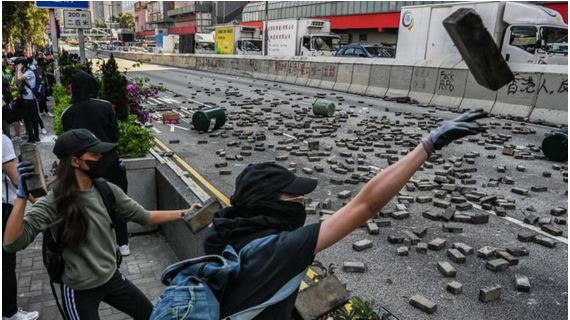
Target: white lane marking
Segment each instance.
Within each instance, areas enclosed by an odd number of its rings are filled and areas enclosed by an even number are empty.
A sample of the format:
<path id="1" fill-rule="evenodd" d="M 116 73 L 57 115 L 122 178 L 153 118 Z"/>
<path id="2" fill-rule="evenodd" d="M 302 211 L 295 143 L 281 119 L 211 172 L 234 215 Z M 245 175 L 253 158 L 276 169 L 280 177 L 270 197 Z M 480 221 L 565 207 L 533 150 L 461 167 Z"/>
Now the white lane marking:
<path id="1" fill-rule="evenodd" d="M 163 104 L 163 102 L 153 97 L 149 97 L 148 100 L 149 100 L 156 105 Z"/>
<path id="2" fill-rule="evenodd" d="M 175 127 L 176 128 L 181 129 L 187 131 L 188 131 L 191 129 L 180 126 L 176 125 L 172 125 L 172 129 L 171 130 L 173 133 Z"/>
<path id="3" fill-rule="evenodd" d="M 175 130 L 174 124 L 173 126 L 171 123 L 170 128 L 170 132 L 174 132 Z"/>
<path id="4" fill-rule="evenodd" d="M 161 133 L 161 131 L 157 129 L 157 128 L 153 126 L 152 129 L 154 131 L 159 134 Z"/>
<path id="5" fill-rule="evenodd" d="M 486 210 L 481 207 L 480 205 L 470 201 L 473 205 L 473 207 L 474 207 L 482 211 L 496 216 L 512 223 L 516 224 L 521 227 L 525 228 L 538 233 L 542 235 L 565 244 L 568 245 L 568 240 L 565 238 L 554 236 L 548 233 L 543 231 L 539 228 L 532 225 L 527 224 L 517 219 L 507 216 L 503 217 L 497 216 L 495 212 Z"/>
<path id="6" fill-rule="evenodd" d="M 173 98 L 169 97 L 162 97 L 162 100 L 167 102 L 168 103 L 180 104 L 181 102 Z"/>

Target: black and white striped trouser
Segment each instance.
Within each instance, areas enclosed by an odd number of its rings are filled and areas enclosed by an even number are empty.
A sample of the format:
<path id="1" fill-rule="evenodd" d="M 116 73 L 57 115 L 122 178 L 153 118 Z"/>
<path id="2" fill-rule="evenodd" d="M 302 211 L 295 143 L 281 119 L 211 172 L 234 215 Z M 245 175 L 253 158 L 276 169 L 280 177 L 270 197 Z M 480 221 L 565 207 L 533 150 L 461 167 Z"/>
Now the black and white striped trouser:
<path id="1" fill-rule="evenodd" d="M 145 295 L 118 270 L 117 270 L 111 279 L 106 283 L 96 288 L 85 290 L 74 290 L 64 284 L 61 285 L 61 294 L 63 307 L 67 317 L 70 320 L 99 320 L 99 304 L 102 301 L 127 314 L 136 320 L 148 320 L 153 308 L 152 304 Z"/>

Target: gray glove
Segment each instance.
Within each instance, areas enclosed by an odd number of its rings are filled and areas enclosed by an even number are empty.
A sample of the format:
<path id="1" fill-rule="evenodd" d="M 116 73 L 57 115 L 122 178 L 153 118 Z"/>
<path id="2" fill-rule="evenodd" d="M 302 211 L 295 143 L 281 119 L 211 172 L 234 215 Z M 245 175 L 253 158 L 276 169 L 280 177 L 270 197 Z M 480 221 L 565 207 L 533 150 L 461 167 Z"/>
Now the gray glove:
<path id="1" fill-rule="evenodd" d="M 487 117 L 487 113 L 481 110 L 476 110 L 474 111 L 469 111 L 454 119 L 445 121 L 437 128 L 434 130 L 427 136 L 422 139 L 422 143 L 429 156 L 436 150 L 439 150 L 453 141 L 469 135 L 477 134 L 481 132 L 481 127 L 475 122 L 475 120 Z"/>

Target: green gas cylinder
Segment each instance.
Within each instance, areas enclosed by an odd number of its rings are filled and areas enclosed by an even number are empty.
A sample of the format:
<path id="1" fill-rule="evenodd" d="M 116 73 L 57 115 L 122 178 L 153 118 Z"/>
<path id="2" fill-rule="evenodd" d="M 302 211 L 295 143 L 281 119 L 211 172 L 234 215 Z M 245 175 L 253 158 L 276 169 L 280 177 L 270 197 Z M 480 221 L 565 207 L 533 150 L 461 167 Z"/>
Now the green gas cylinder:
<path id="1" fill-rule="evenodd" d="M 545 137 L 542 143 L 542 150 L 545 156 L 551 160 L 556 161 L 566 161 L 568 158 L 568 130 L 566 127 L 561 129 L 557 129 L 545 134 Z"/>
<path id="2" fill-rule="evenodd" d="M 223 126 L 226 121 L 226 117 L 224 109 L 219 107 L 210 107 L 194 112 L 192 119 L 192 124 L 196 130 L 201 131 L 209 132 L 219 128 Z"/>
<path id="3" fill-rule="evenodd" d="M 333 116 L 335 111 L 335 104 L 330 101 L 323 99 L 316 99 L 313 104 L 313 111 L 315 115 L 320 115 L 324 116 L 329 117 Z"/>

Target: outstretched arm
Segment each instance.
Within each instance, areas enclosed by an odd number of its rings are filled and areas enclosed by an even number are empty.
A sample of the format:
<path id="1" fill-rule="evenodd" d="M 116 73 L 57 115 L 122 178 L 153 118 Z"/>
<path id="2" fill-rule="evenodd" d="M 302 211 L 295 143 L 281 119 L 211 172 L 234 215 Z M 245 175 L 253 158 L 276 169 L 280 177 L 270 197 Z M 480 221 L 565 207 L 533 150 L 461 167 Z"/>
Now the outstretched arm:
<path id="1" fill-rule="evenodd" d="M 321 225 L 315 253 L 321 251 L 339 241 L 370 219 L 394 197 L 416 172 L 434 150 L 438 150 L 452 141 L 466 136 L 480 132 L 480 127 L 472 121 L 485 117 L 485 113 L 477 111 L 470 111 L 455 119 L 443 122 L 440 126 L 429 134 L 413 151 L 397 162 L 379 173 L 363 187 L 361 191 L 347 204 L 331 217 L 324 221 Z"/>

